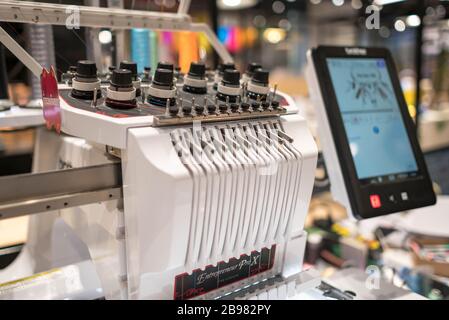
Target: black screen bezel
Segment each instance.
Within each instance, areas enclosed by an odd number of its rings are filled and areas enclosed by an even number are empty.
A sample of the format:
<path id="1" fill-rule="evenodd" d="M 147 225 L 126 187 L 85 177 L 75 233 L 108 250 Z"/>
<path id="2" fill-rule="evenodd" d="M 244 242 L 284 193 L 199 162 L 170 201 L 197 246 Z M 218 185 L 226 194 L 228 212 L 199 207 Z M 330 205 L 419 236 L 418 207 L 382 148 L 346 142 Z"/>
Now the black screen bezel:
<path id="1" fill-rule="evenodd" d="M 425 162 L 424 157 L 417 139 L 415 126 L 410 114 L 401 88 L 392 57 L 388 49 L 382 48 L 360 48 L 320 46 L 312 51 L 312 58 L 314 62 L 316 74 L 334 142 L 353 214 L 358 218 L 367 218 L 434 204 L 436 200 Z M 355 164 L 350 150 L 349 143 L 331 77 L 327 62 L 327 58 L 363 58 L 384 59 L 402 117 L 418 168 L 418 176 L 397 181 L 386 181 L 374 184 L 362 184 L 357 175 Z M 369 194 L 381 195 L 383 206 L 379 208 L 372 208 L 369 201 Z M 411 197 L 408 201 L 398 201 L 399 195 L 397 190 L 406 191 Z M 392 194 L 396 200 L 389 202 L 386 201 Z"/>

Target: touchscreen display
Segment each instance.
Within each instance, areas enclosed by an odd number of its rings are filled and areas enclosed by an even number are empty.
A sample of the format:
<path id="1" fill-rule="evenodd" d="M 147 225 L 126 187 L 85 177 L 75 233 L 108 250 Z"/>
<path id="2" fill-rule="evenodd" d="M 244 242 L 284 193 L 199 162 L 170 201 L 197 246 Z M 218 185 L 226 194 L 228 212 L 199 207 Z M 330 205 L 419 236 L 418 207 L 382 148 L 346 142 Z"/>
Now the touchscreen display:
<path id="1" fill-rule="evenodd" d="M 379 182 L 406 178 L 417 174 L 418 168 L 403 120 L 398 102 L 394 91 L 385 60 L 377 58 L 328 58 L 327 63 L 338 104 L 344 123 L 345 130 L 350 144 L 350 148 L 355 165 L 358 179 Z"/>

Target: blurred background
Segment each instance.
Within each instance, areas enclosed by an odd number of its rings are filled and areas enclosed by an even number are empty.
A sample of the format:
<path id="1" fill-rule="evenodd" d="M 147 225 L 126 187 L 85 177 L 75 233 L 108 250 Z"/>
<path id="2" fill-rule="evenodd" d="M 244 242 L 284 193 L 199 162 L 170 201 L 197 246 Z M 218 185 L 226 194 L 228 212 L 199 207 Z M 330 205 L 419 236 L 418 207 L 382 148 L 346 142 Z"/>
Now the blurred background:
<path id="1" fill-rule="evenodd" d="M 257 62 L 270 71 L 270 85 L 278 84 L 278 89 L 291 95 L 299 105 L 300 111 L 308 120 L 311 129 L 315 133 L 314 108 L 309 102 L 308 89 L 304 77 L 307 50 L 319 44 L 355 46 L 380 46 L 389 48 L 393 55 L 410 114 L 415 121 L 417 131 L 436 190 L 440 194 L 449 194 L 449 1 L 427 0 L 235 0 L 193 0 L 189 12 L 195 22 L 208 23 L 235 59 L 237 67 L 242 73 L 250 62 Z M 319 266 L 325 276 L 330 276 L 335 269 L 354 267 L 362 269 L 371 264 L 380 265 L 390 280 L 399 286 L 405 286 L 433 299 L 449 298 L 449 262 L 441 269 L 419 260 L 406 240 L 416 234 L 405 231 L 389 219 L 370 226 L 345 221 L 345 210 L 331 199 L 324 161 L 320 159 L 314 194 L 307 223 L 310 236 L 307 263 Z M 80 59 L 95 60 L 100 72 L 107 72 L 109 66 L 116 65 L 125 58 L 136 61 L 141 72 L 147 66 L 154 68 L 159 60 L 170 61 L 179 67 L 179 72 L 186 72 L 191 61 L 203 60 L 212 71 L 220 62 L 203 35 L 187 32 L 152 31 L 145 29 L 121 30 L 84 28 L 69 30 L 61 26 L 46 26 L 0 23 L 4 28 L 42 64 L 55 66 L 59 78 Z M 0 128 L 0 175 L 14 174 L 31 171 L 34 132 L 33 128 Z M 25 106 L 41 95 L 39 85 L 22 64 L 6 50 L 2 50 L 6 63 L 0 71 L 6 73 L 8 80 L 7 92 L 1 92 L 1 98 L 7 96 L 18 105 Z M 44 2 L 166 12 L 176 12 L 180 3 L 176 0 L 118 0 L 52 1 L 48 0 Z M 0 221 L 0 230 L 16 230 L 0 233 L 0 248 L 18 248 L 0 258 L 0 269 L 13 259 L 26 239 L 26 218 L 19 222 Z M 400 223 L 413 223 L 399 216 Z M 446 238 L 437 243 L 449 243 Z"/>

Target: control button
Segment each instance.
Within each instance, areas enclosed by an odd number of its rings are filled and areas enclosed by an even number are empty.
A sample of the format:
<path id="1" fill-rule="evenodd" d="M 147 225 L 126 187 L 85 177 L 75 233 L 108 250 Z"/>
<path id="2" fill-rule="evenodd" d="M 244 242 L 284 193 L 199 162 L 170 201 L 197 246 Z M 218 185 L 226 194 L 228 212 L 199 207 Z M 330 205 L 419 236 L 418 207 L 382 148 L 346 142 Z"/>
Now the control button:
<path id="1" fill-rule="evenodd" d="M 390 195 L 389 194 L 388 199 L 391 203 L 396 203 L 397 201 L 395 196 L 394 195 Z"/>
<path id="2" fill-rule="evenodd" d="M 203 114 L 204 110 L 204 107 L 200 105 L 196 105 L 195 108 L 195 112 L 196 110 L 197 115 L 202 114 Z"/>
<path id="3" fill-rule="evenodd" d="M 242 111 L 248 111 L 250 107 L 250 104 L 245 102 L 243 102 L 242 104 L 241 102 L 241 107 Z"/>
<path id="4" fill-rule="evenodd" d="M 256 84 L 264 85 L 264 86 L 268 85 L 269 81 L 269 73 L 267 70 L 261 69 L 259 69 L 255 71 L 253 77 L 252 76 L 252 81 Z"/>
<path id="5" fill-rule="evenodd" d="M 71 78 L 72 83 L 72 87 L 71 94 L 74 98 L 88 100 L 93 100 L 93 96 L 95 91 L 97 92 L 97 99 L 101 97 L 101 92 L 100 88 L 101 82 L 97 75 L 97 68 L 95 62 L 87 60 L 80 60 L 77 64 L 75 77 Z"/>
<path id="6" fill-rule="evenodd" d="M 110 81 L 110 85 L 107 90 L 107 95 L 105 103 L 108 107 L 116 109 L 130 109 L 136 107 L 136 90 L 133 86 L 132 81 L 132 74 L 130 70 L 126 69 L 114 69 Z"/>
<path id="7" fill-rule="evenodd" d="M 171 116 L 176 116 L 178 113 L 178 107 L 176 106 L 170 106 L 169 108 L 169 112 Z"/>
<path id="8" fill-rule="evenodd" d="M 376 209 L 381 207 L 382 206 L 380 198 L 380 196 L 376 194 L 372 194 L 374 195 L 370 195 L 370 201 L 372 208 Z"/>
<path id="9" fill-rule="evenodd" d="M 401 194 L 401 198 L 404 202 L 405 201 L 409 200 L 408 193 L 406 192 L 402 192 Z"/>
<path id="10" fill-rule="evenodd" d="M 95 62 L 87 60 L 80 60 L 82 61 L 78 61 L 76 70 L 77 72 L 76 76 L 80 78 L 86 78 L 90 79 L 92 78 L 96 79 L 97 77 L 97 68 Z"/>
<path id="11" fill-rule="evenodd" d="M 233 112 L 237 112 L 239 108 L 239 105 L 235 103 L 234 103 L 230 105 L 231 111 Z"/>
<path id="12" fill-rule="evenodd" d="M 171 71 L 167 69 L 158 68 L 155 73 L 153 80 L 153 83 L 157 85 L 164 86 L 171 88 L 173 81 L 173 71 Z"/>
<path id="13" fill-rule="evenodd" d="M 216 106 L 214 105 L 208 105 L 207 108 L 209 114 L 215 114 L 216 110 Z"/>
<path id="14" fill-rule="evenodd" d="M 192 107 L 190 106 L 184 106 L 182 109 L 184 115 L 190 115 L 192 111 Z"/>
<path id="15" fill-rule="evenodd" d="M 223 77 L 223 84 L 227 86 L 239 86 L 240 84 L 240 72 L 236 70 L 232 70 L 228 69 L 229 70 L 225 70 Z"/>
<path id="16" fill-rule="evenodd" d="M 251 105 L 251 106 L 253 110 L 254 111 L 258 111 L 259 109 L 260 104 L 256 102 L 253 102 Z"/>
<path id="17" fill-rule="evenodd" d="M 174 72 L 174 66 L 173 64 L 169 62 L 162 61 L 158 63 L 157 68 L 158 69 L 163 69 L 168 70 Z"/>
<path id="18" fill-rule="evenodd" d="M 227 112 L 228 108 L 229 107 L 225 104 L 220 104 L 219 107 L 220 112 L 223 113 Z"/>
<path id="19" fill-rule="evenodd" d="M 137 77 L 137 63 L 130 61 L 125 60 L 125 61 L 120 62 L 120 64 L 119 68 L 122 69 L 126 69 L 130 71 L 131 71 L 132 75 L 133 78 Z"/>
<path id="20" fill-rule="evenodd" d="M 255 62 L 251 62 L 253 63 L 248 64 L 246 72 L 248 76 L 252 77 L 255 71 L 262 68 L 261 64 Z"/>
<path id="21" fill-rule="evenodd" d="M 235 70 L 236 68 L 235 69 L 235 64 L 231 63 L 223 63 L 219 65 L 218 68 L 219 73 L 223 74 L 225 70 Z"/>
<path id="22" fill-rule="evenodd" d="M 132 74 L 130 70 L 126 69 L 115 69 L 112 74 L 111 80 L 111 84 L 116 87 L 132 87 Z"/>
<path id="23" fill-rule="evenodd" d="M 271 105 L 274 110 L 275 108 L 275 110 L 279 108 L 280 104 L 278 101 L 272 101 Z"/>
<path id="24" fill-rule="evenodd" d="M 196 77 L 202 79 L 204 78 L 206 70 L 205 65 L 204 63 L 191 62 L 190 68 L 188 74 L 190 76 Z"/>

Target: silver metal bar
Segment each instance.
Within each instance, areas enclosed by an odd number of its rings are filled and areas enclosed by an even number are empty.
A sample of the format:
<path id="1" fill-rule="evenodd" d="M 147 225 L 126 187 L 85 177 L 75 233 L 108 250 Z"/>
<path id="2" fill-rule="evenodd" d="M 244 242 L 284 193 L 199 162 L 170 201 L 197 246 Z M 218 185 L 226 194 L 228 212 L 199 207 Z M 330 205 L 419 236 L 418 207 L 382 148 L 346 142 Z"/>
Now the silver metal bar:
<path id="1" fill-rule="evenodd" d="M 148 11 L 131 10 L 115 8 L 100 8 L 84 6 L 74 6 L 23 1 L 0 1 L 0 21 L 40 24 L 60 25 L 64 25 L 68 28 L 81 27 L 90 27 L 118 29 L 125 29 L 142 28 L 154 30 L 177 30 L 198 32 L 202 32 L 207 38 L 220 57 L 225 62 L 234 62 L 232 57 L 218 38 L 208 25 L 203 23 L 192 23 L 191 17 L 187 13 L 190 6 L 190 1 L 181 1 L 177 13 L 152 12 Z M 78 25 L 72 25 L 76 21 Z"/>
<path id="2" fill-rule="evenodd" d="M 122 184 L 121 167 L 120 163 L 111 163 L 102 165 L 31 174 L 27 174 L 8 176 L 0 178 L 0 220 L 19 216 L 55 210 L 116 199 L 122 198 Z"/>
<path id="3" fill-rule="evenodd" d="M 183 14 L 186 15 L 188 14 L 191 2 L 191 0 L 181 0 L 179 5 L 178 7 L 178 11 L 177 13 L 181 15 Z"/>
<path id="4" fill-rule="evenodd" d="M 1 26 L 0 28 L 0 42 L 7 48 L 27 67 L 36 77 L 40 78 L 42 71 L 43 67 L 32 57 L 13 39 L 9 35 Z M 0 13 L 1 11 L 2 9 L 0 9 Z M 1 8 L 1 4 L 0 7 Z"/>
<path id="5" fill-rule="evenodd" d="M 175 13 L 142 11 L 113 8 L 106 8 L 83 6 L 79 6 L 44 3 L 25 1 L 0 1 L 0 21 L 57 25 L 64 25 L 70 28 L 76 28 L 81 26 L 88 27 L 104 27 L 125 29 L 140 28 L 176 30 L 189 30 L 189 26 L 191 19 L 188 15 Z"/>

